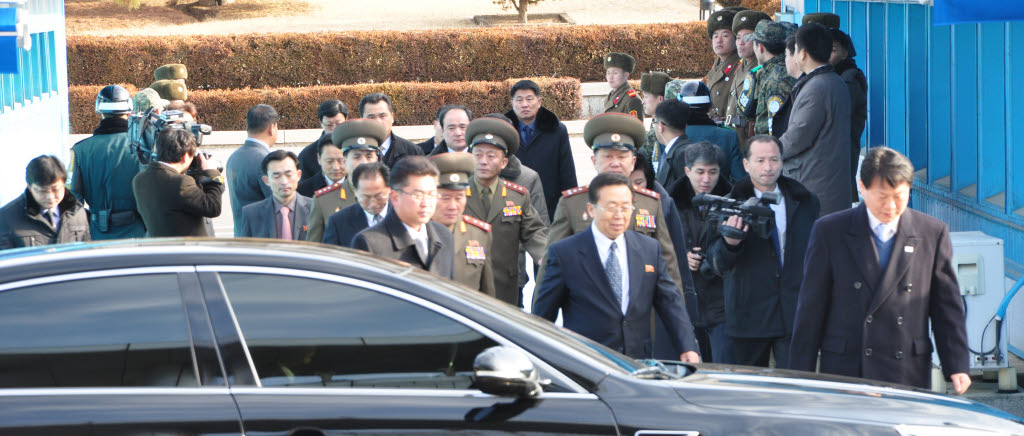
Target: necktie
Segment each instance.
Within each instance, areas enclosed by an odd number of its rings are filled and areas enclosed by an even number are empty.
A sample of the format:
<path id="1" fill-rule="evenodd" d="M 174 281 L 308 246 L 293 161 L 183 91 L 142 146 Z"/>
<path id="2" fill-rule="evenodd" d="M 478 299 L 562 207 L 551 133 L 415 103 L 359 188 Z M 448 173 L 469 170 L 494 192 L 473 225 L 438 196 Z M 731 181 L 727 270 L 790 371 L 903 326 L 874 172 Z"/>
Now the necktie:
<path id="1" fill-rule="evenodd" d="M 622 272 L 621 267 L 617 258 L 617 244 L 613 241 L 609 249 L 609 253 L 605 265 L 606 273 L 612 289 L 621 307 L 622 300 Z"/>
<path id="2" fill-rule="evenodd" d="M 876 227 L 875 232 L 879 239 L 883 242 L 888 242 L 891 237 L 888 232 L 886 224 L 880 224 Z"/>
<path id="3" fill-rule="evenodd" d="M 371 225 L 377 225 L 381 220 L 382 219 L 380 215 L 378 214 L 377 214 L 373 216 Z"/>
<path id="4" fill-rule="evenodd" d="M 281 226 L 280 239 L 288 240 L 292 240 L 292 228 L 289 216 L 290 210 L 287 206 L 282 206 L 280 210 L 281 216 Z"/>
<path id="5" fill-rule="evenodd" d="M 492 194 L 491 193 L 491 189 L 488 187 L 484 187 L 481 191 L 481 199 L 483 206 L 485 216 L 480 218 L 486 219 L 490 215 L 491 199 Z"/>
<path id="6" fill-rule="evenodd" d="M 420 238 L 414 239 L 418 253 L 425 264 L 428 258 L 428 253 L 426 245 L 426 240 Z"/>
<path id="7" fill-rule="evenodd" d="M 524 149 L 528 147 L 530 139 L 532 138 L 532 128 L 528 125 L 524 125 L 521 131 L 521 146 L 520 148 Z"/>
<path id="8" fill-rule="evenodd" d="M 780 267 L 783 263 L 782 254 L 778 231 L 777 227 L 773 226 L 771 232 L 771 238 L 776 251 Z"/>
<path id="9" fill-rule="evenodd" d="M 657 174 L 659 175 L 667 170 L 666 165 L 666 156 L 663 150 L 661 150 L 659 158 L 658 156 L 658 161 Z"/>
<path id="10" fill-rule="evenodd" d="M 54 223 L 53 214 L 52 210 L 47 210 L 42 212 L 42 214 L 46 221 L 52 225 Z"/>

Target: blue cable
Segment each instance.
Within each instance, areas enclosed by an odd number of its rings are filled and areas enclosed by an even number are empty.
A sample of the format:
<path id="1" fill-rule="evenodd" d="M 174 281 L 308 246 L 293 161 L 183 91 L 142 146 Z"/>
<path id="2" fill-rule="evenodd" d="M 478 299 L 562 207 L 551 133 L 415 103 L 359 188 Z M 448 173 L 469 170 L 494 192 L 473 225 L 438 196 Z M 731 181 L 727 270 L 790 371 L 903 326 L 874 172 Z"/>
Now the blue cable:
<path id="1" fill-rule="evenodd" d="M 1011 289 L 1004 297 L 997 311 L 996 316 L 997 320 L 1001 320 L 1005 317 L 1008 306 L 1010 302 L 1017 292 L 1024 284 L 1024 274 L 1014 285 Z"/>

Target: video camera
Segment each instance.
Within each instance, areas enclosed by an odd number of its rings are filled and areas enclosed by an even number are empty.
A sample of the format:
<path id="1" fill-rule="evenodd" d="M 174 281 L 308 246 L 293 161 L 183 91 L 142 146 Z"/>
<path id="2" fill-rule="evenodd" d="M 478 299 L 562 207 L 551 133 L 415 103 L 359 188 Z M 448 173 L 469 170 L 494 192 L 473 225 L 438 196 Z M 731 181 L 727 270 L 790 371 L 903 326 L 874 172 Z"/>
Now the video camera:
<path id="1" fill-rule="evenodd" d="M 744 201 L 702 193 L 697 195 L 693 198 L 694 205 L 706 205 L 710 207 L 707 217 L 719 224 L 720 233 L 725 237 L 736 239 L 742 239 L 745 233 L 742 229 L 722 224 L 728 217 L 735 215 L 741 217 L 744 223 L 749 225 L 751 231 L 763 238 L 769 237 L 774 220 L 774 213 L 769 205 L 781 203 L 781 195 L 771 192 L 765 192 L 760 199 L 754 196 Z"/>
<path id="2" fill-rule="evenodd" d="M 173 110 L 156 113 L 154 109 L 150 109 L 144 113 L 130 115 L 128 133 L 131 140 L 131 146 L 141 163 L 145 165 L 157 160 L 156 139 L 160 131 L 165 128 L 180 129 L 191 132 L 196 138 L 197 145 L 201 145 L 203 136 L 212 133 L 212 127 L 208 125 L 194 122 L 185 118 L 183 111 Z M 199 159 L 194 159 L 186 174 L 192 175 L 201 172 L 201 164 Z M 210 153 L 199 151 L 208 159 L 213 158 Z M 215 166 L 222 167 L 219 163 Z"/>

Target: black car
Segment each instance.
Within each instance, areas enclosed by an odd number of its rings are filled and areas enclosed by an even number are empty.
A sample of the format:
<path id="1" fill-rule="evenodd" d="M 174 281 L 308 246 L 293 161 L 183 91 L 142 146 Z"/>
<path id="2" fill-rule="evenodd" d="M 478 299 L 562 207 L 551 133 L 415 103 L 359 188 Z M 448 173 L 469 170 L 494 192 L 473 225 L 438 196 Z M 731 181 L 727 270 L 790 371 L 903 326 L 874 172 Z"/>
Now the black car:
<path id="1" fill-rule="evenodd" d="M 864 380 L 740 367 L 635 361 L 505 304 L 403 264 L 326 246 L 258 240 L 150 240 L 56 246 L 0 252 L 0 434 L 176 435 L 211 434 L 279 435 L 363 434 L 451 434 L 732 435 L 736 434 L 957 435 L 1024 434 L 1022 419 L 964 399 L 874 384 Z"/>

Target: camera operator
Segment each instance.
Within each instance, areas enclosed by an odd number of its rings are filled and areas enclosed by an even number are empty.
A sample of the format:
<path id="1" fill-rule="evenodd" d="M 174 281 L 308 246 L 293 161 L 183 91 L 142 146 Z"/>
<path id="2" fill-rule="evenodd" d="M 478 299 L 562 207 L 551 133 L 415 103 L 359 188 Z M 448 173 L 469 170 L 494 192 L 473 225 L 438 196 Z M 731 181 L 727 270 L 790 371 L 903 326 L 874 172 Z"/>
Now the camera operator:
<path id="1" fill-rule="evenodd" d="M 215 166 L 204 154 L 199 153 L 196 138 L 190 130 L 166 128 L 160 131 L 156 140 L 157 161 L 152 162 L 134 178 L 133 185 L 138 209 L 147 228 L 147 236 L 153 237 L 174 236 L 214 236 L 210 231 L 205 219 L 219 216 L 221 212 L 221 198 L 224 188 L 224 180 Z M 199 161 L 200 172 L 193 175 L 185 175 L 195 159 Z"/>
<path id="2" fill-rule="evenodd" d="M 750 176 L 737 182 L 729 196 L 740 201 L 774 192 L 781 197 L 779 203 L 770 205 L 774 217 L 768 224 L 767 238 L 751 231 L 739 216 L 731 216 L 721 225 L 743 230 L 742 238 L 720 237 L 710 247 L 707 260 L 715 272 L 723 277 L 726 314 L 726 332 L 732 339 L 735 364 L 767 367 L 773 354 L 777 367 L 786 368 L 798 294 L 803 274 L 804 258 L 812 225 L 818 216 L 820 206 L 818 198 L 797 181 L 781 175 L 783 146 L 777 138 L 767 135 L 758 135 L 749 139 L 743 148 L 743 166 Z M 720 226 L 720 233 L 726 233 L 727 228 Z"/>
<path id="3" fill-rule="evenodd" d="M 727 195 L 732 187 L 721 173 L 720 161 L 725 157 L 723 151 L 716 145 L 706 141 L 702 141 L 687 145 L 684 155 L 684 172 L 686 176 L 672 187 L 671 193 L 685 231 L 688 267 L 691 271 L 697 296 L 697 306 L 693 323 L 704 362 L 732 363 L 731 341 L 725 331 L 725 313 L 722 278 L 715 274 L 704 260 L 705 253 L 709 245 L 718 235 L 708 213 L 708 207 L 694 203 L 693 198 L 698 194 Z"/>

